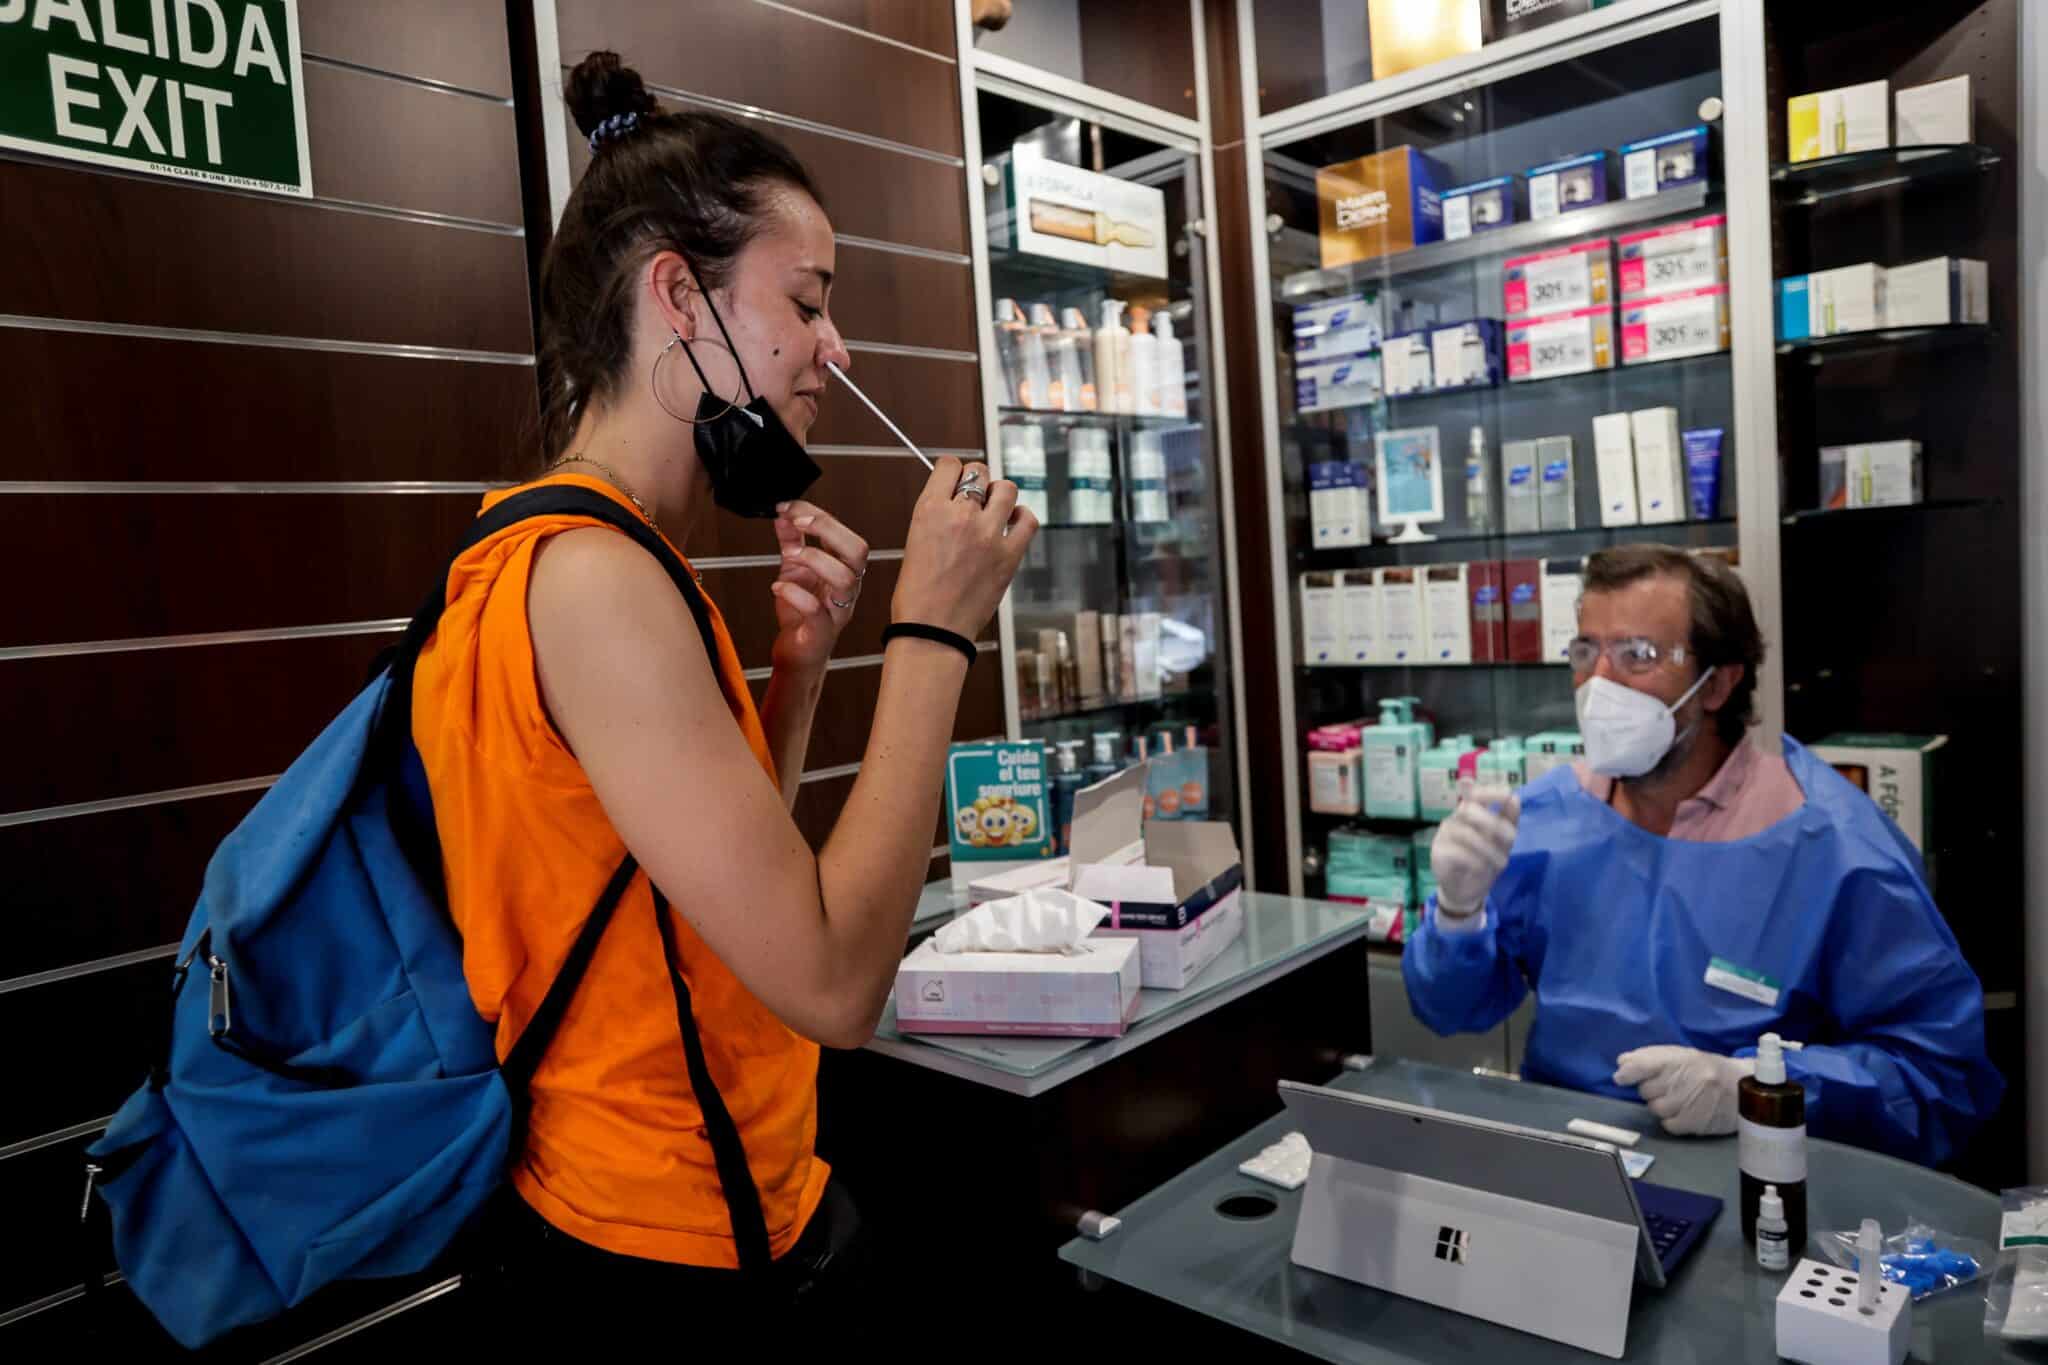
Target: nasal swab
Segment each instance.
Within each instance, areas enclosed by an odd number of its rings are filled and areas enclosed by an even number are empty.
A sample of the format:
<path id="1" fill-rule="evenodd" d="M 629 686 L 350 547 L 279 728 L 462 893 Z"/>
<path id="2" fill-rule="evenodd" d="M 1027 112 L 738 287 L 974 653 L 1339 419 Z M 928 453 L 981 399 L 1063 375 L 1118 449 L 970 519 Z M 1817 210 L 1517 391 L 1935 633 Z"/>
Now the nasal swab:
<path id="1" fill-rule="evenodd" d="M 935 469 L 932 461 L 897 427 L 895 423 L 857 387 L 834 362 L 826 361 L 826 368 L 853 392 L 856 397 L 914 454 L 925 464 L 928 470 Z"/>

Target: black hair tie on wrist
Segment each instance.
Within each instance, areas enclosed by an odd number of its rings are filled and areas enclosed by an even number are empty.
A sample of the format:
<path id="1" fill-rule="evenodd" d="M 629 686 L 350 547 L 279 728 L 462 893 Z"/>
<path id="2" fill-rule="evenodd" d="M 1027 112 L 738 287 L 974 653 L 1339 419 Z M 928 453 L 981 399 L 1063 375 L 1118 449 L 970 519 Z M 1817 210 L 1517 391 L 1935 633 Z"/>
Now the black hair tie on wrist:
<path id="1" fill-rule="evenodd" d="M 920 639 L 949 646 L 959 651 L 971 666 L 979 653 L 974 643 L 962 635 L 942 628 L 916 623 L 894 623 L 884 629 L 881 638 L 884 649 L 892 639 L 901 638 Z"/>

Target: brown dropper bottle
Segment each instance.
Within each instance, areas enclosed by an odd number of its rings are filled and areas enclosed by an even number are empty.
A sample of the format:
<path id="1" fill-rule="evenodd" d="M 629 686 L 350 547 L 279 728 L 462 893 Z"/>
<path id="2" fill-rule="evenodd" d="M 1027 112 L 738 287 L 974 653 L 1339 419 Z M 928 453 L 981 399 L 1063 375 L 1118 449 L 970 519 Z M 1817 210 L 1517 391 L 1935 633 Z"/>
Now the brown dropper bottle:
<path id="1" fill-rule="evenodd" d="M 1790 1248 L 1804 1248 L 1807 1228 L 1806 1141 L 1803 1086 L 1786 1078 L 1782 1042 L 1776 1033 L 1765 1033 L 1759 1040 L 1755 1073 L 1738 1082 L 1738 1132 L 1743 1236 L 1754 1245 L 1759 1203 L 1766 1185 L 1776 1186 L 1783 1203 Z"/>

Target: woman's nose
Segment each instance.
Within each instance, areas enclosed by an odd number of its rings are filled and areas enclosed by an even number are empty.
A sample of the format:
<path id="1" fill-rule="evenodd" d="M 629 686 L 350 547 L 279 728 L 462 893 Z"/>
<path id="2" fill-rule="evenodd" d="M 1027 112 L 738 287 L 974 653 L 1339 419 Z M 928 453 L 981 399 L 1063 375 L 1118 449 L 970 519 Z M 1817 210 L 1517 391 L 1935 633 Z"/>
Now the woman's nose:
<path id="1" fill-rule="evenodd" d="M 820 364 L 833 364 L 843 371 L 851 369 L 852 360 L 837 326 L 828 318 L 823 321 L 823 328 L 818 355 Z"/>

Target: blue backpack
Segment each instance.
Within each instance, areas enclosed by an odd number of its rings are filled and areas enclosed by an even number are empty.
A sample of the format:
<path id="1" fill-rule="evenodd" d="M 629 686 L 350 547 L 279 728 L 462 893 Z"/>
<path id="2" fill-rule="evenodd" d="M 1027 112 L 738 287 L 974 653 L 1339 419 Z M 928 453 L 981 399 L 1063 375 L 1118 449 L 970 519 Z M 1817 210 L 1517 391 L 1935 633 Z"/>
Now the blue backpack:
<path id="1" fill-rule="evenodd" d="M 169 980 L 170 1035 L 148 1075 L 88 1152 L 87 1215 L 95 1182 L 110 1214 L 116 1259 L 133 1291 L 178 1342 L 196 1348 L 234 1328 L 274 1317 L 336 1280 L 414 1274 L 438 1262 L 505 1184 L 510 1160 L 521 1150 L 526 1090 L 614 910 L 638 871 L 629 854 L 598 898 L 542 1004 L 501 1067 L 491 1027 L 474 1009 L 463 974 L 461 944 L 448 912 L 430 796 L 411 729 L 413 668 L 446 603 L 445 571 L 376 678 L 295 762 L 215 851 Z M 685 1061 L 708 1128 L 744 1271 L 770 1263 L 766 1225 L 737 1130 L 710 1077 L 675 954 L 668 908 L 656 891 L 656 911 L 667 946 Z M 707 607 L 688 570 L 652 529 L 605 496 L 553 485 L 508 497 L 476 521 L 459 553 L 527 518 L 568 514 L 595 518 L 626 534 L 664 563 L 716 658 Z"/>

